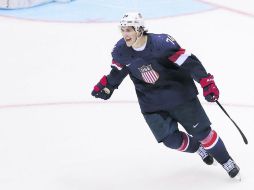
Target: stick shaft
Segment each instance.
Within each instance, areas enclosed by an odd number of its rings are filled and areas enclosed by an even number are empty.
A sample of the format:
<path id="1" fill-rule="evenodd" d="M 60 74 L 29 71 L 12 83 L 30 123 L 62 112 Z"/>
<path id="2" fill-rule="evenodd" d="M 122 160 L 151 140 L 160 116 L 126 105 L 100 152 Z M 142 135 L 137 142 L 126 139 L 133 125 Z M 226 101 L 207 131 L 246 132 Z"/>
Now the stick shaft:
<path id="1" fill-rule="evenodd" d="M 242 137 L 244 142 L 246 143 L 244 144 L 248 144 L 248 141 L 246 137 L 239 127 L 238 126 L 234 121 L 229 115 L 225 109 L 223 107 L 218 101 L 217 99 L 216 102 L 217 104 L 228 117 L 233 123 L 235 125 Z"/>

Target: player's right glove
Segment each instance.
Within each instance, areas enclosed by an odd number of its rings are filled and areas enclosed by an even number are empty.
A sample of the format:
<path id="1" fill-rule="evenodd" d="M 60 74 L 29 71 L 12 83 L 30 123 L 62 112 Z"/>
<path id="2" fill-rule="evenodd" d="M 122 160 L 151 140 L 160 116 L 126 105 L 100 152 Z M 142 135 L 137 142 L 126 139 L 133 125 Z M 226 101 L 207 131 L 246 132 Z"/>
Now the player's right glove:
<path id="1" fill-rule="evenodd" d="M 215 84 L 213 75 L 209 74 L 208 75 L 208 76 L 204 78 L 203 77 L 200 81 L 200 84 L 203 89 L 203 94 L 205 98 L 208 102 L 214 102 L 219 99 L 219 91 L 216 85 Z"/>
<path id="2" fill-rule="evenodd" d="M 93 90 L 91 94 L 92 94 L 92 96 L 106 100 L 110 98 L 114 90 L 114 88 L 109 84 L 106 76 L 104 76 L 100 79 L 99 83 L 98 83 L 95 85 Z"/>

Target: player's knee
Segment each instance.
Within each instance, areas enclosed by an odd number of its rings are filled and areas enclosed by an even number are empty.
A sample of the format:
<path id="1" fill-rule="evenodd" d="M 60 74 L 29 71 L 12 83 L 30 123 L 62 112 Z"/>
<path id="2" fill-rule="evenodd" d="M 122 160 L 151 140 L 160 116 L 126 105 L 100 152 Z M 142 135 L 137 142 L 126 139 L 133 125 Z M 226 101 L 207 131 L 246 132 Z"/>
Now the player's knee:
<path id="1" fill-rule="evenodd" d="M 201 141 L 207 137 L 211 131 L 212 130 L 210 126 L 208 126 L 204 128 L 203 129 L 192 134 L 193 137 L 199 141 Z"/>
<path id="2" fill-rule="evenodd" d="M 174 133 L 167 136 L 167 137 L 162 140 L 164 141 L 162 141 L 165 146 L 170 148 L 173 149 L 178 149 L 181 145 L 181 140 L 182 142 L 181 135 L 177 133 Z"/>

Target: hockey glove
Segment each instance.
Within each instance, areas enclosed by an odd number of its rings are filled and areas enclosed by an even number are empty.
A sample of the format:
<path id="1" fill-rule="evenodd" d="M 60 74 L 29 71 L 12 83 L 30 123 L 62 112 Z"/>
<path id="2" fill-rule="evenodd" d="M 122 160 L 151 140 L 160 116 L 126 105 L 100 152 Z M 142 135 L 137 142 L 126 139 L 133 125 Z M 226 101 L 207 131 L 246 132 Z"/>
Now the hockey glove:
<path id="1" fill-rule="evenodd" d="M 106 100 L 110 98 L 114 90 L 114 88 L 109 84 L 106 76 L 104 76 L 100 79 L 99 83 L 95 85 L 93 90 L 91 94 L 92 94 L 92 96 Z"/>
<path id="2" fill-rule="evenodd" d="M 204 78 L 203 77 L 200 81 L 200 84 L 203 89 L 203 94 L 205 98 L 208 102 L 214 102 L 219 99 L 219 91 L 216 85 L 215 84 L 213 75 L 209 74 L 208 75 L 208 76 Z"/>

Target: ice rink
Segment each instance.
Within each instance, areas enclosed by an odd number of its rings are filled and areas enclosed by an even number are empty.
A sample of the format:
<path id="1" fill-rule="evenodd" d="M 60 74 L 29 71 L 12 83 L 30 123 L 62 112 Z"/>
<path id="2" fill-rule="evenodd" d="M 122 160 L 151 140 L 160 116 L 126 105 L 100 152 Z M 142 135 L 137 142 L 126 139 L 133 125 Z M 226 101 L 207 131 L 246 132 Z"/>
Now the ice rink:
<path id="1" fill-rule="evenodd" d="M 173 36 L 183 48 L 187 49 L 197 56 L 209 72 L 213 74 L 220 91 L 220 102 L 249 139 L 249 145 L 245 145 L 239 133 L 233 124 L 216 104 L 206 103 L 202 95 L 199 96 L 215 129 L 223 140 L 233 158 L 240 166 L 242 179 L 241 183 L 231 180 L 221 166 L 208 166 L 203 163 L 198 155 L 178 152 L 157 143 L 141 114 L 131 79 L 127 77 L 109 101 L 104 101 L 93 98 L 90 94 L 93 87 L 103 75 L 110 71 L 111 57 L 111 50 L 121 36 L 117 26 L 118 22 L 89 23 L 54 22 L 36 21 L 0 16 L 0 178 L 0 190 L 170 190 L 215 190 L 251 190 L 254 186 L 253 158 L 254 152 L 253 138 L 254 130 L 254 80 L 253 76 L 254 62 L 253 53 L 254 35 L 254 2 L 250 0 L 203 0 L 215 9 L 188 14 L 150 19 L 145 22 L 150 33 L 167 33 Z M 203 90 L 197 85 L 201 94 Z"/>

